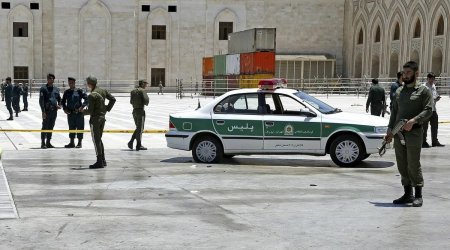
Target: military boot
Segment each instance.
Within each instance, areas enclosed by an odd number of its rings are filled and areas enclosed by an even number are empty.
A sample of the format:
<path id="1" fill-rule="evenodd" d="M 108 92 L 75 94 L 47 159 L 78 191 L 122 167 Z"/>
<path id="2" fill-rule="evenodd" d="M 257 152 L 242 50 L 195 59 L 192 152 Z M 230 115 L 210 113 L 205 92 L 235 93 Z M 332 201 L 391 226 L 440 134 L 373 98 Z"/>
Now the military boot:
<path id="1" fill-rule="evenodd" d="M 48 139 L 46 143 L 46 147 L 49 148 L 56 148 L 50 143 L 50 139 Z"/>
<path id="2" fill-rule="evenodd" d="M 107 165 L 107 161 L 106 163 L 105 157 L 106 156 L 102 155 L 102 162 L 105 168 Z"/>
<path id="3" fill-rule="evenodd" d="M 10 117 L 6 120 L 13 120 L 13 116 L 11 114 Z"/>
<path id="4" fill-rule="evenodd" d="M 82 139 L 78 139 L 78 144 L 77 142 L 76 148 L 82 148 Z"/>
<path id="5" fill-rule="evenodd" d="M 415 196 L 413 201 L 412 204 L 413 207 L 421 207 L 423 204 L 422 191 L 422 187 L 415 187 Z"/>
<path id="6" fill-rule="evenodd" d="M 89 166 L 90 169 L 95 169 L 104 168 L 102 157 L 103 156 L 97 156 L 97 160 L 95 164 L 94 162 L 94 164 Z"/>
<path id="7" fill-rule="evenodd" d="M 70 138 L 70 143 L 64 146 L 66 148 L 74 148 L 75 146 L 74 142 L 74 138 Z"/>
<path id="8" fill-rule="evenodd" d="M 41 145 L 41 149 L 47 149 L 47 147 L 45 141 L 46 140 L 42 140 Z"/>
<path id="9" fill-rule="evenodd" d="M 128 148 L 132 150 L 133 150 L 133 141 L 135 140 L 130 140 L 128 143 Z"/>
<path id="10" fill-rule="evenodd" d="M 412 186 L 404 186 L 404 195 L 401 197 L 393 201 L 393 204 L 405 204 L 412 203 L 414 199 L 412 192 Z"/>

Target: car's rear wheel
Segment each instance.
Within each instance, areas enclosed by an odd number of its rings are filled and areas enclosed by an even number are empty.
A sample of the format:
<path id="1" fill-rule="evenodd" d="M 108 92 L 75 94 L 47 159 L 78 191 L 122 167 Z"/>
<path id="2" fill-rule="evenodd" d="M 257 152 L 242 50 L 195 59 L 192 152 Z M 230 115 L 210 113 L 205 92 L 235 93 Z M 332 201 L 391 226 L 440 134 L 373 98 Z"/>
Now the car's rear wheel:
<path id="1" fill-rule="evenodd" d="M 350 167 L 354 166 L 360 162 L 366 154 L 364 149 L 362 143 L 358 137 L 353 135 L 341 135 L 334 140 L 331 145 L 330 152 L 330 156 L 334 163 L 341 167 Z"/>
<path id="2" fill-rule="evenodd" d="M 223 156 L 223 149 L 220 141 L 215 138 L 211 136 L 202 136 L 195 140 L 192 151 L 193 158 L 195 162 L 210 163 L 215 163 L 220 162 Z"/>

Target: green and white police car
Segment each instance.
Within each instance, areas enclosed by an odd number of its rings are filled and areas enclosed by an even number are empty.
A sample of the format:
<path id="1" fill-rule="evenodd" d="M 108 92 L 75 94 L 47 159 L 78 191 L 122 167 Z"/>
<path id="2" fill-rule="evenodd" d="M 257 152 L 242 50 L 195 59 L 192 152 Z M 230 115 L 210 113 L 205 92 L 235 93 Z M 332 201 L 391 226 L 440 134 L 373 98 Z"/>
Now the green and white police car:
<path id="1" fill-rule="evenodd" d="M 343 167 L 355 166 L 371 154 L 377 153 L 387 129 L 388 120 L 384 118 L 362 114 L 346 113 L 325 103 L 320 100 L 301 91 L 280 87 L 285 85 L 285 80 L 272 79 L 261 81 L 259 87 L 254 89 L 244 89 L 227 92 L 210 103 L 194 111 L 170 115 L 169 130 L 165 135 L 168 148 L 191 151 L 195 162 L 212 163 L 220 162 L 224 158 L 230 158 L 236 155 L 273 154 L 284 154 L 323 155 L 330 154 L 334 163 Z"/>

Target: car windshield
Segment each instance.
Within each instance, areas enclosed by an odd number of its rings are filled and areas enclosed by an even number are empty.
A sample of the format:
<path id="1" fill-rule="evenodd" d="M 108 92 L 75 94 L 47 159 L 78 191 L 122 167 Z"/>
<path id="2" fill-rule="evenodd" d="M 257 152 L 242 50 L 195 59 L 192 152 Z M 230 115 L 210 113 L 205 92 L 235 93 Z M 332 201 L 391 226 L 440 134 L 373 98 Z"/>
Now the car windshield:
<path id="1" fill-rule="evenodd" d="M 293 94 L 295 95 L 304 101 L 309 104 L 322 113 L 327 114 L 329 114 L 341 112 L 341 110 L 337 108 L 335 108 L 323 102 L 318 99 L 303 92 L 299 91 Z"/>

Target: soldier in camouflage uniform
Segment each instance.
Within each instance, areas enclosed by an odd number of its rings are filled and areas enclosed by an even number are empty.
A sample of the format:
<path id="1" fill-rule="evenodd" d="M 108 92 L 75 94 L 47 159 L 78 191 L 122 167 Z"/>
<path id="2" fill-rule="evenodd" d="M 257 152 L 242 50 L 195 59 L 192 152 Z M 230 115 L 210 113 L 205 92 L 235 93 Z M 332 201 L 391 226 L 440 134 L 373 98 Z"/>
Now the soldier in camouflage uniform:
<path id="1" fill-rule="evenodd" d="M 90 169 L 104 168 L 107 164 L 105 159 L 104 146 L 103 148 L 102 138 L 105 122 L 105 118 L 106 112 L 110 112 L 116 101 L 116 100 L 108 91 L 97 87 L 97 78 L 90 76 L 86 79 L 87 87 L 92 91 L 88 97 L 88 108 L 83 110 L 84 114 L 91 116 L 89 121 L 90 125 L 92 138 L 96 152 L 97 160 L 94 164 L 89 166 Z M 108 105 L 105 105 L 106 98 L 109 102 Z"/>
<path id="2" fill-rule="evenodd" d="M 423 205 L 422 192 L 422 188 L 424 184 L 420 161 L 420 157 L 423 133 L 422 124 L 431 117 L 433 101 L 431 92 L 417 80 L 418 74 L 418 65 L 414 62 L 408 62 L 403 67 L 403 77 L 404 85 L 399 87 L 397 90 L 388 127 L 388 131 L 385 137 L 386 142 L 391 142 L 394 136 L 391 131 L 400 120 L 405 119 L 409 121 L 403 126 L 404 146 L 400 139 L 399 134 L 395 135 L 394 146 L 398 169 L 401 176 L 401 182 L 404 187 L 404 195 L 398 199 L 393 201 L 394 204 L 406 204 L 411 203 L 415 207 L 419 207 Z M 415 194 L 413 197 L 413 186 L 415 190 Z"/>
<path id="3" fill-rule="evenodd" d="M 370 107 L 371 115 L 378 116 L 382 115 L 384 118 L 385 108 L 386 99 L 385 96 L 385 91 L 380 85 L 379 87 L 379 83 L 378 79 L 373 79 L 372 81 L 372 85 L 369 91 L 368 98 L 366 104 L 366 111 L 368 114 L 369 110 L 369 105 Z"/>
<path id="4" fill-rule="evenodd" d="M 144 106 L 148 106 L 149 102 L 149 98 L 145 90 L 148 84 L 145 80 L 140 80 L 138 87 L 131 91 L 130 96 L 130 102 L 133 107 L 133 116 L 136 127 L 131 139 L 128 144 L 129 149 L 133 149 L 133 145 L 135 138 L 137 142 L 136 149 L 137 151 L 142 150 L 147 150 L 141 143 L 142 139 L 142 135 L 144 127 L 145 121 L 145 111 Z"/>

